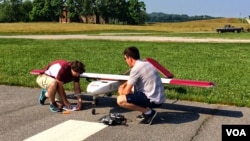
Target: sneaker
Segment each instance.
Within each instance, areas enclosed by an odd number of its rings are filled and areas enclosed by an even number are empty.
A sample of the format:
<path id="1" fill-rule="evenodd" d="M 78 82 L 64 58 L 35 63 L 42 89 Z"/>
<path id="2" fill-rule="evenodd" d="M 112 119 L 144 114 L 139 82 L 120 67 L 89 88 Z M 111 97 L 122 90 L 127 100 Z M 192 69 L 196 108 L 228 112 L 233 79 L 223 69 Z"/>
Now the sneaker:
<path id="1" fill-rule="evenodd" d="M 40 93 L 39 100 L 40 105 L 44 105 L 44 103 L 47 98 L 45 95 L 45 93 L 48 91 L 46 89 L 42 89 Z"/>
<path id="2" fill-rule="evenodd" d="M 142 112 L 142 114 L 137 116 L 136 119 L 138 120 L 142 120 L 146 117 L 145 116 Z"/>
<path id="3" fill-rule="evenodd" d="M 50 107 L 49 107 L 52 113 L 53 112 L 62 112 L 62 109 L 58 108 L 56 103 L 54 103 L 50 104 Z"/>
<path id="4" fill-rule="evenodd" d="M 153 120 L 157 114 L 158 113 L 154 110 L 152 110 L 151 114 L 148 115 L 144 114 L 144 119 L 139 123 L 142 124 L 147 124 L 151 125 Z"/>

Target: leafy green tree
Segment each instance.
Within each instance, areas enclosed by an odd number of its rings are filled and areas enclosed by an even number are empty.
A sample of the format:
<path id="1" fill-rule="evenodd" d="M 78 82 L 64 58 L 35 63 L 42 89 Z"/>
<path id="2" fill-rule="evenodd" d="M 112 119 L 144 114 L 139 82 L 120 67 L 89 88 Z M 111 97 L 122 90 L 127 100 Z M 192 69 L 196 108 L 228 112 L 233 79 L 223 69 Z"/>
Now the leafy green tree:
<path id="1" fill-rule="evenodd" d="M 82 6 L 80 11 L 82 12 L 80 14 L 85 17 L 87 21 L 86 20 L 87 24 L 89 22 L 87 17 L 89 16 L 93 16 L 94 14 L 94 8 L 95 0 L 82 0 L 81 3 L 82 1 L 81 6 Z"/>
<path id="2" fill-rule="evenodd" d="M 0 3 L 0 12 L 1 10 L 0 15 L 0 22 L 5 22 L 7 17 L 6 16 L 6 4 L 5 0 L 1 0 Z"/>
<path id="3" fill-rule="evenodd" d="M 22 17 L 23 19 L 24 11 L 22 7 L 22 0 L 5 0 L 1 2 L 2 4 L 1 3 L 0 21 L 3 22 L 16 22 L 21 21 Z"/>
<path id="4" fill-rule="evenodd" d="M 22 21 L 25 22 L 26 22 L 30 21 L 29 14 L 31 11 L 33 6 L 31 1 L 29 0 L 25 0 L 22 5 L 24 12 L 24 13 Z"/>
<path id="5" fill-rule="evenodd" d="M 62 12 L 63 4 L 63 0 L 34 0 L 33 3 L 33 7 L 31 12 L 30 13 L 30 19 L 33 21 L 58 21 L 58 19 Z"/>
<path id="6" fill-rule="evenodd" d="M 122 24 L 126 24 L 127 23 L 128 15 L 128 2 L 125 0 L 119 0 L 118 2 L 115 10 L 117 14 L 116 16 L 119 21 L 122 22 L 124 23 Z"/>
<path id="7" fill-rule="evenodd" d="M 110 0 L 99 0 L 98 5 L 100 12 L 100 14 L 105 21 L 105 23 L 109 23 L 109 19 L 111 11 L 110 9 L 112 1 L 111 3 Z"/>
<path id="8" fill-rule="evenodd" d="M 61 15 L 63 7 L 63 1 L 61 0 L 45 0 L 45 3 L 43 8 L 42 11 L 44 16 L 45 14 L 46 19 L 48 19 L 50 21 L 58 21 L 60 15 Z"/>
<path id="9" fill-rule="evenodd" d="M 144 24 L 146 19 L 146 10 L 144 2 L 140 2 L 137 0 L 129 0 L 128 3 L 128 24 L 136 25 L 140 24 Z"/>
<path id="10" fill-rule="evenodd" d="M 34 21 L 46 21 L 46 16 L 44 14 L 43 7 L 44 9 L 45 1 L 43 0 L 33 0 L 33 6 L 32 10 L 29 15 L 31 20 Z"/>
<path id="11" fill-rule="evenodd" d="M 128 13 L 127 6 L 127 1 L 125 0 L 112 0 L 114 1 L 106 0 L 96 0 L 96 6 L 98 10 L 96 10 L 95 13 L 96 15 L 96 11 L 98 11 L 98 15 L 100 15 L 105 21 L 105 23 L 113 23 L 122 22 L 126 23 L 127 19 L 127 11 Z"/>
<path id="12" fill-rule="evenodd" d="M 109 10 L 110 8 L 109 13 L 110 11 L 109 15 L 109 19 L 113 22 L 111 23 L 119 23 L 121 22 L 126 23 L 127 17 L 128 7 L 127 9 L 128 3 L 127 4 L 126 0 L 113 0 L 112 3 L 109 4 Z"/>

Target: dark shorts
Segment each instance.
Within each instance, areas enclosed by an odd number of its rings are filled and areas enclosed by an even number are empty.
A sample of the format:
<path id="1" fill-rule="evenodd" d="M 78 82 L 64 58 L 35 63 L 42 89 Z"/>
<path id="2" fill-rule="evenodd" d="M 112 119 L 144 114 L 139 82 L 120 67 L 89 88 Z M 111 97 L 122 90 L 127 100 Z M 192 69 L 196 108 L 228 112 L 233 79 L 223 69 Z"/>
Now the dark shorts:
<path id="1" fill-rule="evenodd" d="M 135 105 L 143 107 L 156 108 L 160 107 L 162 104 L 156 104 L 152 102 L 152 104 L 150 101 L 146 96 L 144 93 L 138 92 L 137 93 L 129 94 L 126 95 L 127 102 L 130 103 L 135 104 Z"/>

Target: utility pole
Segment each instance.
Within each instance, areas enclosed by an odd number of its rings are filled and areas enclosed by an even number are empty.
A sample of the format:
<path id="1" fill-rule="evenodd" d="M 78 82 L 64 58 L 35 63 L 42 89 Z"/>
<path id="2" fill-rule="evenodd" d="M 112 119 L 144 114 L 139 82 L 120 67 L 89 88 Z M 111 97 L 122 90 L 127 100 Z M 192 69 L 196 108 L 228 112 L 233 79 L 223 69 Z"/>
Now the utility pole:
<path id="1" fill-rule="evenodd" d="M 242 24 L 243 22 L 243 18 L 241 16 L 241 11 L 240 13 L 240 17 Z"/>

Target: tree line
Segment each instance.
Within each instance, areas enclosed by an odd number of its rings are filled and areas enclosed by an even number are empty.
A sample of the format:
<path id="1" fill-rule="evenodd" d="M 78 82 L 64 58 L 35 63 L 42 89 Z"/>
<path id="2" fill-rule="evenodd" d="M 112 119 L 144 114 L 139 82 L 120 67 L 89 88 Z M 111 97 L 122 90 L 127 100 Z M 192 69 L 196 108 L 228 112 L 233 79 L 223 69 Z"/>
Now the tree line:
<path id="1" fill-rule="evenodd" d="M 63 16 L 63 8 L 67 7 L 66 8 L 70 13 L 66 16 L 71 20 L 69 21 L 80 22 L 80 16 L 91 16 L 93 15 L 100 16 L 104 19 L 107 24 L 112 22 L 135 25 L 144 23 L 146 19 L 146 10 L 144 2 L 141 2 L 137 0 L 0 0 L 0 22 L 30 22 L 47 21 L 51 21 L 56 22 L 59 18 Z"/>
<path id="2" fill-rule="evenodd" d="M 89 16 L 93 16 L 102 17 L 106 23 L 111 24 L 123 24 L 136 25 L 145 24 L 145 22 L 179 22 L 191 20 L 197 20 L 207 18 L 213 18 L 208 16 L 202 16 L 190 17 L 186 15 L 179 15 L 159 13 L 146 14 L 146 7 L 145 3 L 138 0 L 0 0 L 0 22 L 35 22 L 48 21 L 57 22 L 59 21 L 59 17 L 63 17 L 63 9 L 67 8 L 66 9 L 69 13 L 66 18 L 73 22 L 82 22 L 80 17 L 82 16 L 87 18 Z"/>
<path id="3" fill-rule="evenodd" d="M 177 15 L 179 14 L 167 14 L 160 12 L 155 12 L 148 14 L 148 17 L 147 22 L 180 22 L 191 21 L 200 20 L 211 19 L 220 18 L 218 17 L 214 17 L 206 15 L 199 15 L 193 16 L 189 16 L 185 14 Z"/>

